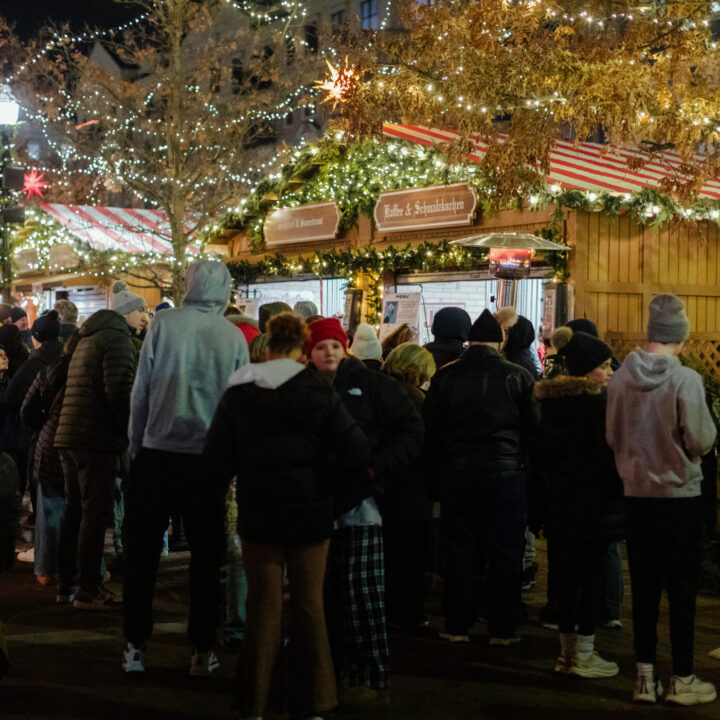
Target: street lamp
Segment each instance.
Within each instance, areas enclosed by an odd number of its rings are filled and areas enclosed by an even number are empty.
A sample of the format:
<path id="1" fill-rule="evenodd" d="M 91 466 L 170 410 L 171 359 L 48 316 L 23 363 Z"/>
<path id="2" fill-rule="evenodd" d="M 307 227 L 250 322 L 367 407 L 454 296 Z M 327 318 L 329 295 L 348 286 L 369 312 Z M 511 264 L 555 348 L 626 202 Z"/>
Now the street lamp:
<path id="1" fill-rule="evenodd" d="M 23 175 L 22 171 L 13 170 L 10 166 L 11 160 L 11 128 L 17 123 L 20 109 L 8 86 L 0 86 L 0 140 L 2 144 L 1 168 L 2 174 L 2 196 L 0 250 L 0 270 L 2 277 L 0 281 L 0 292 L 3 302 L 9 302 L 11 293 L 11 263 L 7 230 L 7 224 L 15 222 L 22 222 L 24 218 L 22 207 L 8 207 L 10 191 L 22 189 L 23 183 L 22 179 Z"/>
<path id="2" fill-rule="evenodd" d="M 504 306 L 515 306 L 517 301 L 518 280 L 529 277 L 533 253 L 537 250 L 567 252 L 569 248 L 541 237 L 527 233 L 497 232 L 472 236 L 451 241 L 451 244 L 457 244 L 469 247 L 481 247 L 489 249 L 489 270 L 498 280 L 497 305 L 498 309 Z"/>

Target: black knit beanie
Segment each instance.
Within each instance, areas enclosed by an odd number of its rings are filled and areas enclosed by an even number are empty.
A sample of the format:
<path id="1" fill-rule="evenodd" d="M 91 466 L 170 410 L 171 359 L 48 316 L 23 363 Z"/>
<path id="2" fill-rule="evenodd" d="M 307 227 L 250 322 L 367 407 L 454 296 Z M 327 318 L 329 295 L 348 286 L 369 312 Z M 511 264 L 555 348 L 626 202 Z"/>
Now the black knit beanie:
<path id="1" fill-rule="evenodd" d="M 566 360 L 566 364 L 569 375 L 578 377 L 586 375 L 612 357 L 612 349 L 606 344 L 597 338 L 585 332 L 575 332 L 570 340 L 559 352 Z"/>
<path id="2" fill-rule="evenodd" d="M 58 313 L 54 310 L 50 310 L 49 312 L 45 313 L 36 319 L 32 326 L 31 334 L 38 342 L 43 343 L 49 340 L 56 339 L 60 337 L 62 330 L 58 317 Z"/>
<path id="3" fill-rule="evenodd" d="M 501 326 L 490 311 L 485 309 L 472 325 L 467 341 L 476 342 L 502 343 L 504 339 Z"/>

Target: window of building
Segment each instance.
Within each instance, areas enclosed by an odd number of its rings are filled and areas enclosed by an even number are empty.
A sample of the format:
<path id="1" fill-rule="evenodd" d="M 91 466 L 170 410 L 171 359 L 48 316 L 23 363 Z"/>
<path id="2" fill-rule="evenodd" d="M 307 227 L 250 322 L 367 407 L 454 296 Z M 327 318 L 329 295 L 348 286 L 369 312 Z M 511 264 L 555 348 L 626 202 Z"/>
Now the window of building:
<path id="1" fill-rule="evenodd" d="M 333 30 L 338 30 L 345 22 L 345 10 L 341 9 L 331 14 L 331 22 Z"/>
<path id="2" fill-rule="evenodd" d="M 361 26 L 363 30 L 377 30 L 379 26 L 377 4 L 377 0 L 362 0 L 361 5 Z"/>
<path id="3" fill-rule="evenodd" d="M 292 125 L 294 121 L 294 116 L 292 112 L 290 112 L 286 115 L 285 122 L 286 120 L 286 125 Z"/>
<path id="4" fill-rule="evenodd" d="M 319 36 L 317 24 L 313 23 L 305 26 L 305 41 L 308 52 L 313 53 L 317 53 L 319 46 Z"/>

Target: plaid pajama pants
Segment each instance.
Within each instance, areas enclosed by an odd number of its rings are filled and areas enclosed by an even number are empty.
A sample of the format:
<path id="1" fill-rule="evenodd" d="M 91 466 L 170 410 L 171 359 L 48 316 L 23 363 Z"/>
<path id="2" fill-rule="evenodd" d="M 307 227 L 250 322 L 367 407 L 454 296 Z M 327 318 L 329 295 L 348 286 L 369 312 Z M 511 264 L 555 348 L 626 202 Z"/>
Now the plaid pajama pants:
<path id="1" fill-rule="evenodd" d="M 385 578 L 382 528 L 378 526 L 354 526 L 337 529 L 332 536 L 328 559 L 325 593 L 325 606 L 329 637 L 338 685 L 365 686 L 377 689 L 387 689 L 389 673 L 389 647 L 386 628 L 385 597 Z"/>

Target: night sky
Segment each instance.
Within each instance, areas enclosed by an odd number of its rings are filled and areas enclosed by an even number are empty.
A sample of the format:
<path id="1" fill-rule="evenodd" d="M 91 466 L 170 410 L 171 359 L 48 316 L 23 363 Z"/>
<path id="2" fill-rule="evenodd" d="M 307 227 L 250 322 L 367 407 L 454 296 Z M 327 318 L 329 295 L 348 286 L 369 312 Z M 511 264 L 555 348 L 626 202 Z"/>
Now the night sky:
<path id="1" fill-rule="evenodd" d="M 69 22 L 73 30 L 81 32 L 86 26 L 106 28 L 115 26 L 138 16 L 142 11 L 139 6 L 117 4 L 112 0 L 0 0 L 0 16 L 4 17 L 22 39 L 30 38 L 45 24 L 50 20 L 57 22 Z"/>

